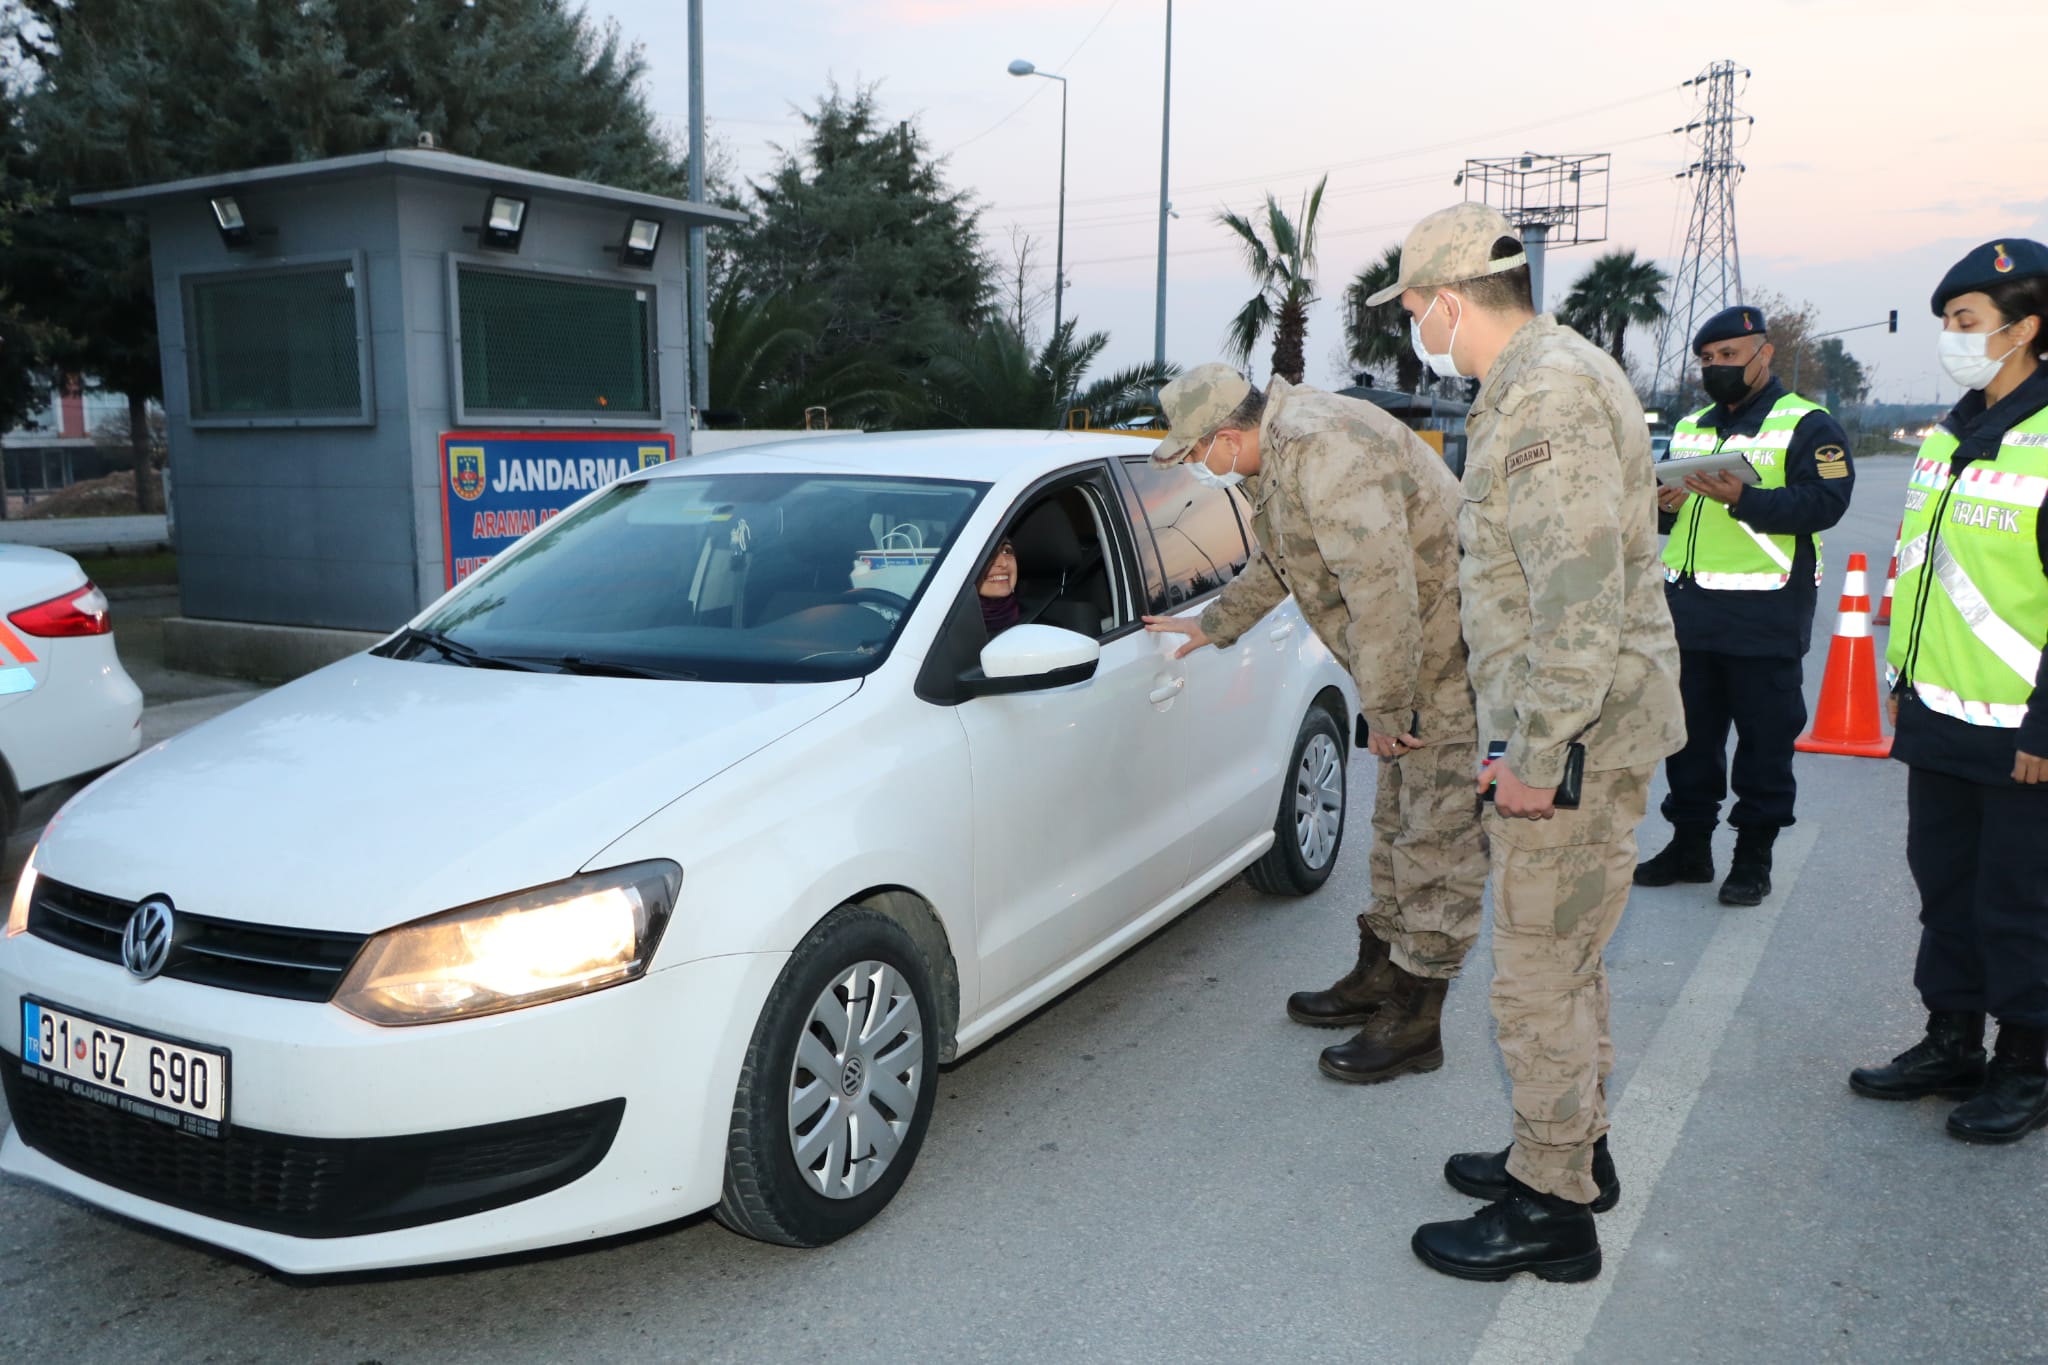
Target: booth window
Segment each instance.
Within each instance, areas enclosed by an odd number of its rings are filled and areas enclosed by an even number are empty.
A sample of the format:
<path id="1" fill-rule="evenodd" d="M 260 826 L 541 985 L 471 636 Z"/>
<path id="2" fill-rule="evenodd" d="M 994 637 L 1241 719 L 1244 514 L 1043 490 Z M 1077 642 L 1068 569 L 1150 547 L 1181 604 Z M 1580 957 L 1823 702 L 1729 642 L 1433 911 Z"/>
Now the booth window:
<path id="1" fill-rule="evenodd" d="M 363 315 L 353 263 L 331 262 L 313 266 L 187 278 L 185 285 L 194 420 L 252 424 L 297 421 L 361 422 L 370 419 L 365 382 Z"/>
<path id="2" fill-rule="evenodd" d="M 650 285 L 603 282 L 532 272 L 509 272 L 465 265 L 456 269 L 462 416 L 560 416 L 657 420 L 660 414 L 655 362 L 654 290 Z"/>

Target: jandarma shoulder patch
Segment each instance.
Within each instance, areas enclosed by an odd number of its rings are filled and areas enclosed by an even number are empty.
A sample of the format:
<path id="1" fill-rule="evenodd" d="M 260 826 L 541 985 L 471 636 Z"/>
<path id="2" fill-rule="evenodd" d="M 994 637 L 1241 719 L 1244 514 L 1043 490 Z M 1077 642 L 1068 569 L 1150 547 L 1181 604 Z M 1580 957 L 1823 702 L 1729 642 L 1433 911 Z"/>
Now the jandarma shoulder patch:
<path id="1" fill-rule="evenodd" d="M 1839 479 L 1847 476 L 1846 451 L 1839 445 L 1830 445 L 1821 448 L 1815 452 L 1816 471 L 1822 479 Z"/>
<path id="2" fill-rule="evenodd" d="M 1505 459 L 1505 473 L 1512 475 L 1538 464 L 1547 462 L 1552 458 L 1550 444 L 1546 440 L 1513 451 Z"/>

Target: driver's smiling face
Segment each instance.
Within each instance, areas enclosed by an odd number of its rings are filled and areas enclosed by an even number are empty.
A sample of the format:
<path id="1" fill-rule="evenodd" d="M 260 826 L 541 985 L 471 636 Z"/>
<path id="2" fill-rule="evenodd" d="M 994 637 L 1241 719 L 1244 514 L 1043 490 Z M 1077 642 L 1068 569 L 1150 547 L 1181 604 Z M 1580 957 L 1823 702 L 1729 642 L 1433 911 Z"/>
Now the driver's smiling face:
<path id="1" fill-rule="evenodd" d="M 998 547 L 984 571 L 978 585 L 979 595 L 990 598 L 1004 598 L 1013 594 L 1016 586 L 1017 562 L 1012 543 L 1006 538 Z"/>

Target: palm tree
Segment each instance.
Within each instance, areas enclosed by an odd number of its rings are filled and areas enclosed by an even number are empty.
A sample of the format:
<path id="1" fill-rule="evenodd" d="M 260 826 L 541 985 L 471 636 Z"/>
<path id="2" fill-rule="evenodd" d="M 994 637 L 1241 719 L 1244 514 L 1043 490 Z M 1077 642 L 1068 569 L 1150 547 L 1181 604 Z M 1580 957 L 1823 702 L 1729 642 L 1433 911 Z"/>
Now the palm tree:
<path id="1" fill-rule="evenodd" d="M 1638 259 L 1632 248 L 1608 253 L 1597 258 L 1574 285 L 1559 312 L 1560 319 L 1606 348 L 1618 364 L 1624 362 L 1626 331 L 1631 324 L 1647 326 L 1664 318 L 1663 289 L 1669 277 L 1652 261 Z"/>
<path id="2" fill-rule="evenodd" d="M 1084 384 L 1087 371 L 1110 342 L 1107 332 L 1079 335 L 1077 320 L 1066 319 L 1037 353 L 1008 319 L 993 318 L 934 357 L 925 372 L 926 401 L 937 424 L 952 426 L 1047 430 L 1061 427 L 1070 408 L 1087 408 L 1092 426 L 1106 426 L 1129 420 L 1152 407 L 1155 390 L 1179 374 L 1177 365 L 1156 368 L 1150 363 L 1129 367 Z"/>
<path id="3" fill-rule="evenodd" d="M 1396 299 L 1371 308 L 1364 300 L 1398 279 L 1401 245 L 1388 246 L 1379 260 L 1361 270 L 1345 292 L 1345 325 L 1349 359 L 1360 369 L 1393 368 L 1398 389 L 1411 394 L 1417 392 L 1424 368 L 1412 345 L 1407 313 Z"/>
<path id="4" fill-rule="evenodd" d="M 1292 383 L 1302 383 L 1307 309 L 1315 300 L 1316 234 L 1326 175 L 1305 198 L 1295 218 L 1290 219 L 1269 191 L 1264 224 L 1232 211 L 1219 214 L 1215 220 L 1238 236 L 1258 291 L 1240 310 L 1227 327 L 1225 354 L 1245 366 L 1269 325 L 1274 333 L 1272 371 Z"/>
<path id="5" fill-rule="evenodd" d="M 905 381 L 884 366 L 862 359 L 843 359 L 818 367 L 813 360 L 827 311 L 822 299 L 804 294 L 751 295 L 729 280 L 711 306 L 708 377 L 709 408 L 735 415 L 748 427 L 775 429 L 801 428 L 806 408 L 824 406 L 837 426 L 856 427 L 886 422 L 901 412 L 911 396 Z"/>

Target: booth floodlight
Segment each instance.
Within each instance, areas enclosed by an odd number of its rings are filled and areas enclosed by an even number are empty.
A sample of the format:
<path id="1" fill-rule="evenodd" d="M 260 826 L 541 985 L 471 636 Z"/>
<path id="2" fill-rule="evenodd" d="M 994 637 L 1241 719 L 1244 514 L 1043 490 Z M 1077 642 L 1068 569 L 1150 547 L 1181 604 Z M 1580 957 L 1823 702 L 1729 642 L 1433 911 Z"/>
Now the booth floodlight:
<path id="1" fill-rule="evenodd" d="M 230 194 L 211 198 L 210 207 L 216 224 L 225 245 L 231 248 L 247 247 L 251 236 L 250 230 L 237 199 Z"/>
<path id="2" fill-rule="evenodd" d="M 514 253 L 519 249 L 528 203 L 527 199 L 493 194 L 488 200 L 484 223 L 480 235 L 481 245 Z"/>
<path id="3" fill-rule="evenodd" d="M 644 268 L 651 267 L 654 261 L 662 226 L 659 220 L 633 217 L 629 221 L 619 253 L 622 265 Z"/>

